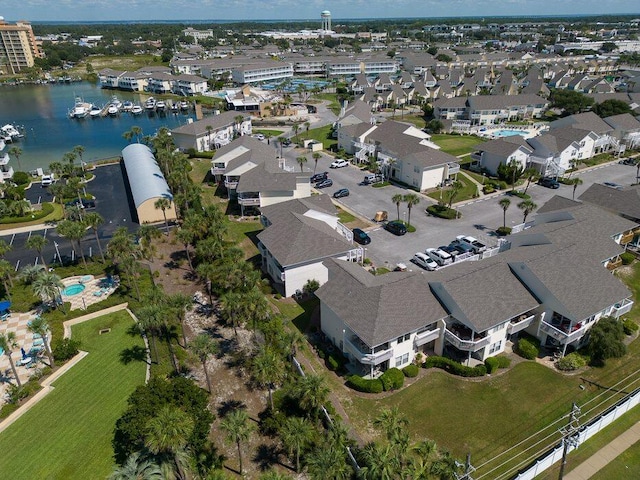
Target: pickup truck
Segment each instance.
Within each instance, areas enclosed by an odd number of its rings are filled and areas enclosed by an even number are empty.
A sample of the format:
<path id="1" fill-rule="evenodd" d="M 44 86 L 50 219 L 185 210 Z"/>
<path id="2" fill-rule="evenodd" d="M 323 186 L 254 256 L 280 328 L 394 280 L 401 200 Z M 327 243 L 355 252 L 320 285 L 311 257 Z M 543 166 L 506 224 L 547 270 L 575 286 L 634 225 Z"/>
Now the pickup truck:
<path id="1" fill-rule="evenodd" d="M 460 235 L 456 237 L 458 243 L 468 246 L 472 248 L 474 253 L 477 254 L 482 252 L 486 250 L 486 245 L 481 242 L 475 238 L 471 236 Z"/>

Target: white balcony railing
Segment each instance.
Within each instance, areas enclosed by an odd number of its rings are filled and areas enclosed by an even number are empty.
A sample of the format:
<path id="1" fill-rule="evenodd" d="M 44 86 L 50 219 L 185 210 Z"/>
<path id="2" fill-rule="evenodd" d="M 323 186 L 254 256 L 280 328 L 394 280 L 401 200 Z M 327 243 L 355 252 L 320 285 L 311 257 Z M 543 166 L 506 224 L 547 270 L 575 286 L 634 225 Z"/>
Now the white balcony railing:
<path id="1" fill-rule="evenodd" d="M 445 329 L 445 339 L 454 346 L 460 350 L 474 352 L 490 344 L 490 338 L 486 337 L 476 340 L 465 340 L 460 338 L 454 333 L 447 329 Z"/>
<path id="2" fill-rule="evenodd" d="M 238 198 L 238 202 L 240 205 L 247 206 L 259 206 L 260 204 L 260 198 L 258 197 L 245 197 L 239 196 Z"/>
<path id="3" fill-rule="evenodd" d="M 623 301 L 614 305 L 612 311 L 611 315 L 616 318 L 618 318 L 622 315 L 626 314 L 632 309 L 634 302 L 629 299 L 624 299 Z"/>
<path id="4" fill-rule="evenodd" d="M 440 334 L 440 328 L 435 328 L 435 329 L 419 333 L 415 337 L 414 342 L 416 347 L 418 347 L 435 340 L 439 338 Z"/>
<path id="5" fill-rule="evenodd" d="M 238 180 L 226 180 L 225 178 L 224 184 L 227 189 L 234 189 L 236 188 L 238 184 Z"/>
<path id="6" fill-rule="evenodd" d="M 576 340 L 582 337 L 586 332 L 585 327 L 575 328 L 572 332 L 568 333 L 548 323 L 543 320 L 540 325 L 540 329 L 555 339 L 562 344 L 566 344 L 571 343 Z"/>
<path id="7" fill-rule="evenodd" d="M 345 346 L 351 355 L 353 355 L 360 363 L 370 365 L 376 365 L 381 363 L 392 358 L 393 356 L 393 350 L 391 348 L 374 353 L 367 353 L 363 352 L 353 343 L 348 339 L 345 338 L 344 343 Z"/>
<path id="8" fill-rule="evenodd" d="M 518 318 L 511 321 L 507 327 L 507 334 L 511 335 L 512 334 L 519 332 L 525 329 L 532 324 L 535 318 L 535 315 L 528 316 L 524 315 Z"/>

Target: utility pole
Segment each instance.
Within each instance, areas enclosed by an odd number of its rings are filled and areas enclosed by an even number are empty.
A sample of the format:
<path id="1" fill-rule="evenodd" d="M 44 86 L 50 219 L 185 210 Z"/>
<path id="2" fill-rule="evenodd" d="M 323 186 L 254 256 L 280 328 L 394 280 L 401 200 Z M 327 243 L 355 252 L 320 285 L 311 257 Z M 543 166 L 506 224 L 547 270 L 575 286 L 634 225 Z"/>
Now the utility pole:
<path id="1" fill-rule="evenodd" d="M 569 445 L 577 449 L 578 443 L 578 436 L 576 435 L 580 428 L 579 420 L 578 416 L 580 415 L 581 411 L 575 402 L 572 405 L 572 409 L 569 418 L 568 424 L 559 430 L 563 437 L 562 441 L 563 445 L 563 452 L 559 475 L 559 480 L 563 480 L 564 471 L 566 464 Z"/>
<path id="2" fill-rule="evenodd" d="M 466 461 L 464 465 L 456 461 L 455 464 L 458 468 L 464 466 L 465 470 L 463 474 L 454 473 L 456 480 L 473 480 L 471 474 L 476 470 L 471 463 L 471 453 L 467 453 Z"/>

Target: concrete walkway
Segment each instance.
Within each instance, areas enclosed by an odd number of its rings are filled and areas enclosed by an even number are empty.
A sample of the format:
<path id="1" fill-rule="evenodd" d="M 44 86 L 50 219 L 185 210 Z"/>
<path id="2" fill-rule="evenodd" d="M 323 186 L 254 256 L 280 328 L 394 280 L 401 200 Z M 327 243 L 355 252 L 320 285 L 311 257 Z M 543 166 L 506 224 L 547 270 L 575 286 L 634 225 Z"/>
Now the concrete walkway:
<path id="1" fill-rule="evenodd" d="M 613 461 L 622 453 L 640 440 L 640 421 L 616 438 L 574 469 L 564 476 L 565 480 L 586 480 L 590 478 L 608 464 Z"/>

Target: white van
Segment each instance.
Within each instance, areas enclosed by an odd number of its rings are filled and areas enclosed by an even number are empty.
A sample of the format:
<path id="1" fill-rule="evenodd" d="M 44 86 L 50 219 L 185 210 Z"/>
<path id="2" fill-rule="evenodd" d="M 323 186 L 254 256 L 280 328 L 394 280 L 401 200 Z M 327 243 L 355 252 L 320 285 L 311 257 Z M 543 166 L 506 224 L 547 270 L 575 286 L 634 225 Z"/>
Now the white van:
<path id="1" fill-rule="evenodd" d="M 41 180 L 41 185 L 44 187 L 52 185 L 55 181 L 55 175 L 52 173 L 48 175 L 42 175 Z"/>
<path id="2" fill-rule="evenodd" d="M 453 263 L 453 257 L 448 253 L 442 250 L 434 248 L 428 248 L 425 250 L 425 254 L 439 265 L 442 266 Z"/>
<path id="3" fill-rule="evenodd" d="M 422 252 L 417 252 L 414 256 L 412 260 L 414 263 L 423 268 L 430 271 L 434 270 L 439 266 L 436 262 Z"/>
<path id="4" fill-rule="evenodd" d="M 383 178 L 381 174 L 375 174 L 369 173 L 371 174 L 365 174 L 363 183 L 368 184 L 375 183 L 383 181 Z"/>

